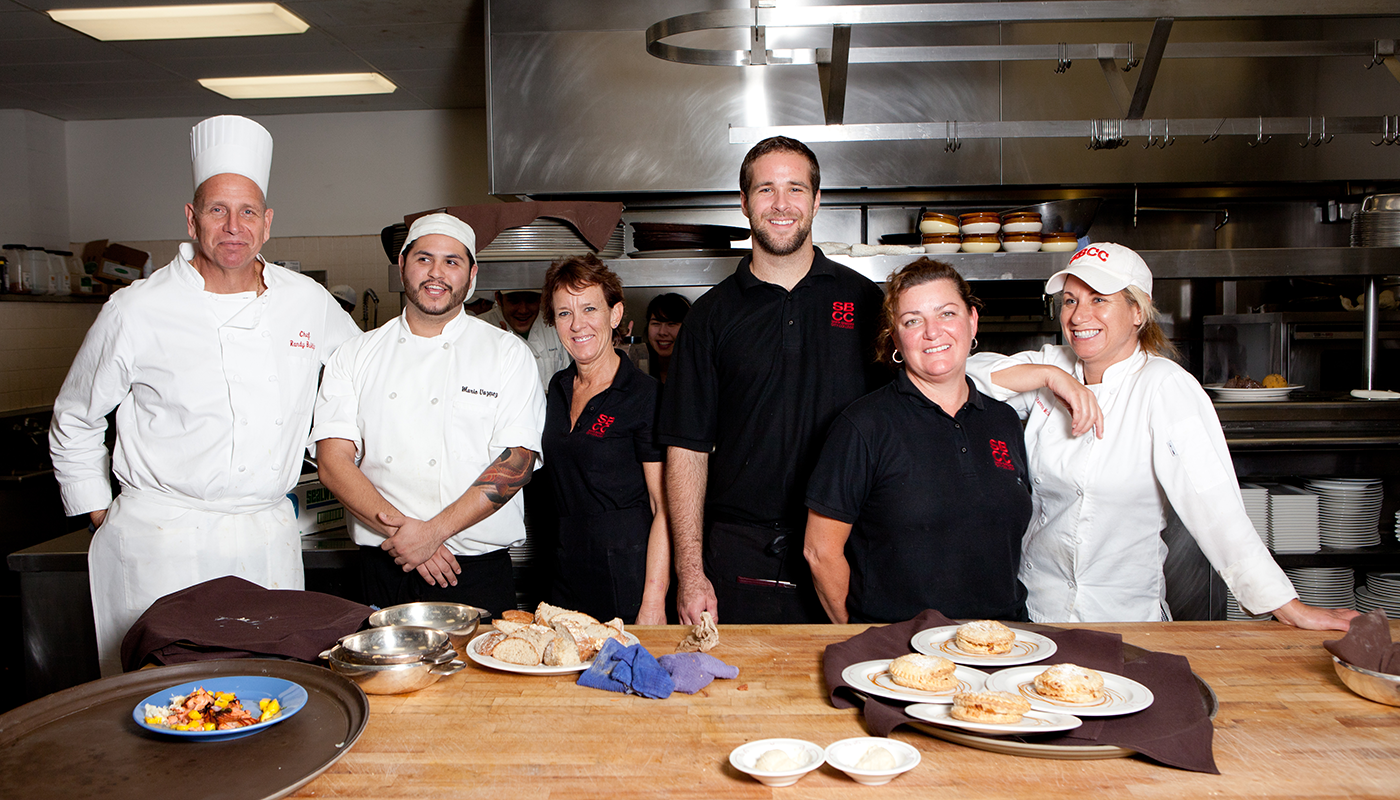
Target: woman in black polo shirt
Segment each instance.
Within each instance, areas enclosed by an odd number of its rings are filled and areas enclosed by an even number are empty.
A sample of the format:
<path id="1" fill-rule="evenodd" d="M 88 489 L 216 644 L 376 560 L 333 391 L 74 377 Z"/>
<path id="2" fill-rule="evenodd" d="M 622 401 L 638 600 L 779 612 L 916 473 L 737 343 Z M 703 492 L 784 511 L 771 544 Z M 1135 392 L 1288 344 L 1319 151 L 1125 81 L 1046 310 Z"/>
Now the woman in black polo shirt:
<path id="1" fill-rule="evenodd" d="M 978 305 L 967 282 L 951 266 L 923 258 L 896 271 L 888 280 L 878 357 L 899 369 L 894 382 L 854 402 L 833 422 L 805 498 L 809 511 L 804 548 L 823 607 L 834 622 L 898 622 L 933 608 L 952 618 L 1026 619 L 1025 590 L 1017 578 L 1022 536 L 1032 510 L 1024 445 L 1019 418 L 1010 407 L 978 392 L 965 375 L 966 360 L 976 341 Z"/>
<path id="2" fill-rule="evenodd" d="M 662 452 L 652 439 L 659 385 L 612 346 L 613 332 L 624 314 L 621 280 L 592 254 L 561 259 L 547 270 L 542 299 L 547 323 L 555 327 L 574 364 L 554 374 L 547 395 L 547 412 L 543 438 L 544 463 L 550 467 L 559 511 L 559 535 L 551 602 L 607 620 L 615 615 L 635 624 L 664 624 L 670 565 L 669 535 L 662 507 Z"/>

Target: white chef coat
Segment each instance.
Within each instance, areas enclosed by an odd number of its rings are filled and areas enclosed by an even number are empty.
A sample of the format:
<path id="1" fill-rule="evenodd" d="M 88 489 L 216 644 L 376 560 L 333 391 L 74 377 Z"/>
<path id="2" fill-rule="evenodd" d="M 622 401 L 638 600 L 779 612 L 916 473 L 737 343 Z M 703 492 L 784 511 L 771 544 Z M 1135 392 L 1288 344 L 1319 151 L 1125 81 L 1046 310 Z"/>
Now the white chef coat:
<path id="1" fill-rule="evenodd" d="M 430 519 L 463 495 L 482 472 L 508 448 L 523 447 L 539 455 L 546 403 L 529 349 L 519 337 L 463 312 L 447 323 L 440 336 L 415 336 L 402 315 L 346 343 L 328 363 L 317 402 L 312 439 L 338 438 L 355 442 L 359 468 L 383 497 L 403 513 L 416 519 Z M 525 541 L 522 494 L 518 493 L 494 513 L 448 540 L 447 548 L 457 555 L 480 555 Z M 352 517 L 348 524 L 358 545 L 380 546 L 383 536 Z"/>
<path id="2" fill-rule="evenodd" d="M 1029 591 L 1027 606 L 1033 621 L 1047 622 L 1155 621 L 1169 617 L 1162 566 L 1168 549 L 1161 538 L 1169 503 L 1243 607 L 1258 612 L 1270 612 L 1298 596 L 1271 556 L 1248 519 L 1219 420 L 1201 385 L 1173 361 L 1146 354 L 1140 347 L 1131 357 L 1108 368 L 1100 384 L 1089 386 L 1104 413 L 1104 437 L 1100 440 L 1091 432 L 1072 439 L 1070 413 L 1047 388 L 1018 395 L 991 383 L 991 373 L 1018 364 L 1048 364 L 1068 370 L 1083 382 L 1083 368 L 1070 347 L 1051 345 L 1010 357 L 980 353 L 969 358 L 967 371 L 979 390 L 1012 405 L 1026 422 L 1025 437 L 1033 485 L 1033 514 L 1024 539 L 1020 578 Z"/>
<path id="3" fill-rule="evenodd" d="M 535 359 L 542 386 L 546 391 L 554 374 L 560 370 L 568 367 L 572 360 L 563 346 L 556 328 L 545 323 L 544 316 L 547 310 L 542 303 L 540 310 L 525 340 Z M 499 306 L 495 306 L 477 317 L 497 327 L 507 326 Z"/>
<path id="4" fill-rule="evenodd" d="M 117 670 L 117 648 L 130 625 L 158 596 L 231 573 L 273 588 L 303 587 L 299 542 L 287 494 L 299 477 L 320 367 L 338 345 L 359 332 L 328 291 L 308 278 L 271 264 L 263 264 L 264 293 L 232 296 L 204 292 L 204 280 L 190 262 L 194 248 L 186 242 L 172 263 L 110 297 L 89 331 L 55 403 L 49 442 L 63 501 L 68 515 L 110 510 L 90 549 L 89 563 L 100 658 L 105 675 Z M 117 408 L 117 437 L 110 467 L 122 485 L 123 497 L 112 502 L 104 437 L 107 413 Z"/>

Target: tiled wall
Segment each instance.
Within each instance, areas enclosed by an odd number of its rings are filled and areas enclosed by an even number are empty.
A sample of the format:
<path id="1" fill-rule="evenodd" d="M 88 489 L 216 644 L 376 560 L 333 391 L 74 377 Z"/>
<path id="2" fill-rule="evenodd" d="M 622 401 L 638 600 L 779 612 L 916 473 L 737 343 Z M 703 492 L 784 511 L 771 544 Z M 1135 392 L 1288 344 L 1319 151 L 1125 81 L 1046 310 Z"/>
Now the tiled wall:
<path id="1" fill-rule="evenodd" d="M 95 303 L 0 301 L 0 412 L 49 406 L 53 403 L 79 346 L 102 306 Z M 378 320 L 380 324 L 398 314 L 399 295 L 388 291 L 388 262 L 377 235 L 372 236 L 272 238 L 261 251 L 268 260 L 300 260 L 302 270 L 326 270 L 328 285 L 349 284 L 361 298 L 366 287 L 374 290 L 380 298 Z M 164 265 L 175 256 L 179 241 L 125 241 L 121 243 L 151 253 L 155 265 Z M 361 307 L 351 313 L 357 324 L 362 321 Z M 83 243 L 74 243 L 79 252 Z"/>

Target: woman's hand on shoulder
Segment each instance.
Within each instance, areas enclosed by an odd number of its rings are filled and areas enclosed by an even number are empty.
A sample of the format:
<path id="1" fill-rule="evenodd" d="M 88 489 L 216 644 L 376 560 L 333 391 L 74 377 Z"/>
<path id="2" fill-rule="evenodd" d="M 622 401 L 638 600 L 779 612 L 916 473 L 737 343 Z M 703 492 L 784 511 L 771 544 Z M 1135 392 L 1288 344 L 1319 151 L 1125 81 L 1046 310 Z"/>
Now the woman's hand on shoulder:
<path id="1" fill-rule="evenodd" d="M 1070 412 L 1072 422 L 1071 435 L 1077 437 L 1093 430 L 1098 439 L 1103 437 L 1104 417 L 1094 393 L 1070 373 L 1056 367 L 1045 367 L 1045 385 Z"/>
<path id="2" fill-rule="evenodd" d="M 1351 620 L 1360 614 L 1353 609 L 1332 609 L 1315 607 L 1303 603 L 1297 598 L 1272 612 L 1275 618 L 1286 625 L 1308 630 L 1328 630 L 1347 631 Z"/>

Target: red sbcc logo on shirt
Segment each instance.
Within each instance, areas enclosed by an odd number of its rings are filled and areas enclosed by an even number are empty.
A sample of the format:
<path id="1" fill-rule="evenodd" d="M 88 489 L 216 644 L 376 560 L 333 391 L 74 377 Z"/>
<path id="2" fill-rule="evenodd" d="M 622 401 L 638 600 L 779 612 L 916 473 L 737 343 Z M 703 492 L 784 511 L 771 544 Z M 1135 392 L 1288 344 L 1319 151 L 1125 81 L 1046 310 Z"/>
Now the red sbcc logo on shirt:
<path id="1" fill-rule="evenodd" d="M 998 440 L 989 440 L 989 443 L 995 464 L 1002 469 L 1011 470 L 1015 471 L 1015 466 L 1009 454 L 1008 446 L 1005 442 Z"/>
<path id="2" fill-rule="evenodd" d="M 853 329 L 854 325 L 855 305 L 853 302 L 847 302 L 837 301 L 833 303 L 831 326 L 846 329 Z"/>
<path id="3" fill-rule="evenodd" d="M 614 422 L 615 418 L 601 413 L 587 432 L 588 435 L 599 438 L 603 438 L 610 425 Z"/>

